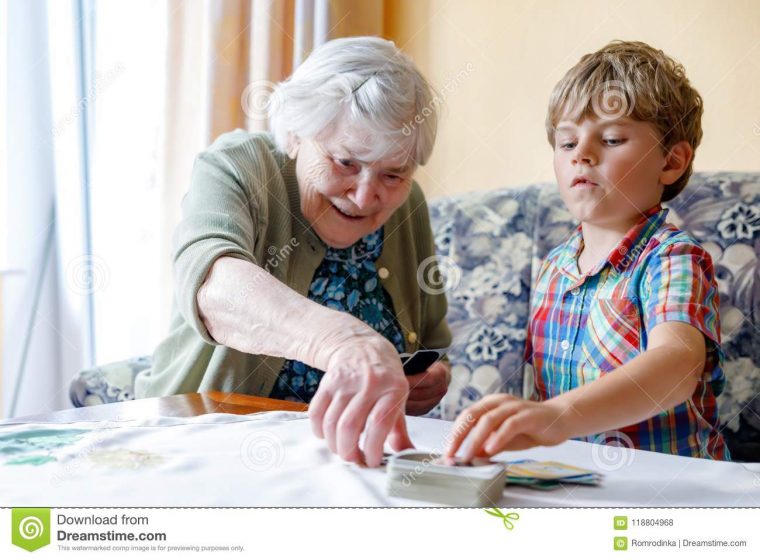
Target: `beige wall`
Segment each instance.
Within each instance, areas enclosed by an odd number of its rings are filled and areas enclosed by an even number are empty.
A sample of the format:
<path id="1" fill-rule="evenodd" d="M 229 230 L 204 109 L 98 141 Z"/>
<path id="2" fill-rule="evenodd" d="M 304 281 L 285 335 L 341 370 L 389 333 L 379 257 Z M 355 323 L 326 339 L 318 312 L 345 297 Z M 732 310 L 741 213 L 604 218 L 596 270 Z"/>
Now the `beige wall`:
<path id="1" fill-rule="evenodd" d="M 417 177 L 430 197 L 553 179 L 550 149 L 546 141 L 543 125 L 549 93 L 556 81 L 586 52 L 594 51 L 612 39 L 642 40 L 666 51 L 685 65 L 688 75 L 705 100 L 704 139 L 694 163 L 697 170 L 760 170 L 760 0 L 667 0 L 619 1 L 585 0 L 578 2 L 551 0 L 522 1 L 488 0 L 391 0 L 386 3 L 385 34 L 410 54 L 438 90 L 446 93 L 446 108 L 433 158 Z"/>

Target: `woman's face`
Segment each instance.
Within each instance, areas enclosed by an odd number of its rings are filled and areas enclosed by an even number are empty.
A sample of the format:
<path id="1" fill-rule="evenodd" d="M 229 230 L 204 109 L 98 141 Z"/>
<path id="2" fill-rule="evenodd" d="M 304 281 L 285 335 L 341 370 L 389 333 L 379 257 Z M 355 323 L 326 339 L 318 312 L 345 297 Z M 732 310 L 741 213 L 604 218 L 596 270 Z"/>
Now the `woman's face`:
<path id="1" fill-rule="evenodd" d="M 348 127 L 337 127 L 331 134 L 319 139 L 298 139 L 296 145 L 296 173 L 299 185 L 302 212 L 320 238 L 328 245 L 335 248 L 347 248 L 366 235 L 379 229 L 406 200 L 410 191 L 414 168 L 402 146 L 391 150 L 379 159 L 368 161 L 365 156 L 369 151 L 367 145 L 372 139 L 370 134 Z"/>

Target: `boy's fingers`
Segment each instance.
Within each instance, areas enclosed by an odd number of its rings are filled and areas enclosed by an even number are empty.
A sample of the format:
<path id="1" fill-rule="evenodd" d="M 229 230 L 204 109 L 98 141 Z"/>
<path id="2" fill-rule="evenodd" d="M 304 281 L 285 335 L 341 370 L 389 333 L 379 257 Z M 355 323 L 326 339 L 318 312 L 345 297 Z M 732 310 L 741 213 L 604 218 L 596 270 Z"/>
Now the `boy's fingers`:
<path id="1" fill-rule="evenodd" d="M 462 411 L 457 418 L 452 428 L 453 437 L 445 454 L 447 457 L 453 457 L 463 441 L 476 425 L 481 417 L 500 405 L 503 398 L 499 398 L 506 395 L 489 395 Z"/>
<path id="2" fill-rule="evenodd" d="M 529 424 L 530 414 L 529 410 L 523 410 L 508 418 L 495 430 L 493 431 L 492 435 L 484 446 L 484 450 L 490 455 L 495 454 L 509 447 L 516 439 L 522 435 L 526 435 L 526 431 L 529 431 Z"/>
<path id="3" fill-rule="evenodd" d="M 498 452 L 505 451 L 517 451 L 529 449 L 538 446 L 537 442 L 534 439 L 527 435 L 518 435 L 512 439 L 508 445 L 489 455 L 497 454 Z"/>
<path id="4" fill-rule="evenodd" d="M 513 406 L 502 406 L 496 408 L 481 416 L 476 425 L 470 433 L 469 440 L 469 444 L 463 455 L 464 461 L 469 461 L 474 457 L 482 454 L 482 448 L 485 442 L 491 434 L 497 430 L 502 423 L 512 412 Z"/>
<path id="5" fill-rule="evenodd" d="M 455 455 L 460 446 L 467 436 L 479 422 L 479 418 L 498 406 L 501 399 L 492 397 L 492 395 L 484 398 L 462 411 L 457 418 L 452 428 L 453 436 L 445 453 L 446 457 L 451 457 Z"/>
<path id="6" fill-rule="evenodd" d="M 454 456 L 469 432 L 474 426 L 477 420 L 474 410 L 475 406 L 470 406 L 461 412 L 455 421 L 451 431 L 451 438 L 445 451 L 445 454 L 448 458 Z"/>

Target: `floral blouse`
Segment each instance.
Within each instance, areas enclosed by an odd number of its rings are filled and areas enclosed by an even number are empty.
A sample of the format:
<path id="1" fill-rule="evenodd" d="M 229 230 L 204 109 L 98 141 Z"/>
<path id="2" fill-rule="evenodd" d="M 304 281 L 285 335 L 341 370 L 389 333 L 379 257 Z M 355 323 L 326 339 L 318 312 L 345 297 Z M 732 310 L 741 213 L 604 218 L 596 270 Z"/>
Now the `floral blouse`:
<path id="1" fill-rule="evenodd" d="M 389 340 L 400 353 L 405 349 L 403 336 L 395 315 L 392 301 L 379 280 L 375 262 L 382 252 L 384 232 L 380 229 L 364 237 L 350 247 L 343 249 L 327 248 L 325 256 L 315 273 L 309 289 L 308 298 L 331 309 L 347 312 L 363 321 Z M 324 372 L 298 361 L 287 359 L 284 364 L 270 397 L 280 399 L 303 402 L 310 402 L 315 393 Z"/>

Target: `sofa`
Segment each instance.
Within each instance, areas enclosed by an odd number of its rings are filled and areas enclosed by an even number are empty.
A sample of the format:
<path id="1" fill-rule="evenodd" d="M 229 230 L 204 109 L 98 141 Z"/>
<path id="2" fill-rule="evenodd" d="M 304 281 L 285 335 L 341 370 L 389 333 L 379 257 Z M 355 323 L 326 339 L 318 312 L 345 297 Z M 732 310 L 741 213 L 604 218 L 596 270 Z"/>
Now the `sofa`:
<path id="1" fill-rule="evenodd" d="M 577 225 L 564 207 L 555 184 L 546 183 L 467 194 L 429 201 L 429 205 L 440 267 L 443 272 L 449 303 L 448 320 L 454 336 L 449 356 L 453 366 L 450 389 L 439 406 L 430 412 L 431 417 L 453 419 L 463 408 L 490 393 L 505 392 L 528 398 L 532 388 L 532 370 L 523 360 L 531 287 L 542 261 L 550 249 L 565 240 Z M 721 323 L 727 388 L 719 398 L 721 426 L 734 460 L 760 462 L 760 247 L 760 173 L 694 173 L 686 189 L 665 207 L 670 209 L 668 220 L 691 234 L 711 253 L 719 285 Z M 71 384 L 71 400 L 77 406 L 133 399 L 134 376 L 150 365 L 150 358 L 145 357 L 82 371 Z"/>

